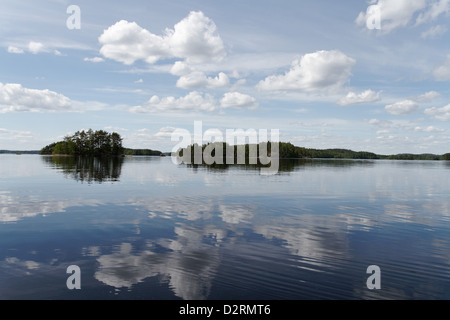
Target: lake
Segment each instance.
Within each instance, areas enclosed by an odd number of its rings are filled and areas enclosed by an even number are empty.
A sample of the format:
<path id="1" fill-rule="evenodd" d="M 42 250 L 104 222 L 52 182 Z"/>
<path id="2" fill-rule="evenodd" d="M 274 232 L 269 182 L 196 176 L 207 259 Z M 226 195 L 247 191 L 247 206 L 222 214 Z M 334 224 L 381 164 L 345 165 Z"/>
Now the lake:
<path id="1" fill-rule="evenodd" d="M 127 157 L 108 160 L 30 155 L 0 155 L 0 299 L 81 299 L 214 300 L 245 299 L 260 300 L 345 299 L 450 299 L 450 162 L 438 161 L 336 160 L 282 160 L 278 175 L 261 175 L 258 168 L 242 166 L 219 168 L 174 165 L 169 157 Z M 368 266 L 379 266 L 381 288 L 370 290 L 367 285 Z M 68 289 L 68 266 L 78 266 L 81 289 Z"/>

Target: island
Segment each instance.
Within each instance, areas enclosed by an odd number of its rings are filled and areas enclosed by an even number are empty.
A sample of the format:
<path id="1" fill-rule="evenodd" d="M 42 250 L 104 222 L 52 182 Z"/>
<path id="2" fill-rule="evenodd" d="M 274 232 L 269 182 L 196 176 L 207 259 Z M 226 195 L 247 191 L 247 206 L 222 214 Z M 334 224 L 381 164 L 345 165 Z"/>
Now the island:
<path id="1" fill-rule="evenodd" d="M 40 150 L 40 155 L 56 155 L 65 156 L 69 155 L 74 156 L 100 156 L 104 157 L 111 156 L 131 156 L 135 155 L 156 156 L 164 155 L 161 151 L 148 149 L 133 149 L 123 147 L 122 143 L 123 139 L 118 133 L 114 132 L 110 133 L 106 131 L 102 130 L 93 131 L 92 129 L 86 130 L 81 130 L 70 136 L 66 136 L 62 141 L 51 143 Z"/>
<path id="2" fill-rule="evenodd" d="M 355 151 L 347 149 L 331 148 L 333 149 L 322 149 L 308 148 L 296 146 L 289 142 L 278 142 L 278 153 L 280 159 L 347 159 L 370 160 L 377 160 L 381 159 L 390 160 L 450 160 L 450 152 L 443 155 L 424 153 L 426 154 L 415 154 L 405 153 L 389 155 L 383 155 L 365 151 Z M 201 146 L 196 144 L 188 146 L 187 148 L 181 149 L 174 153 L 182 157 L 185 150 L 186 151 L 189 147 L 193 163 L 193 157 L 196 149 L 200 149 L 201 153 L 213 143 L 209 143 Z M 258 151 L 261 148 L 266 149 L 269 154 L 271 153 L 271 142 L 264 142 L 256 146 Z M 250 155 L 251 146 L 255 147 L 255 145 L 246 144 L 243 146 L 245 149 L 245 158 L 247 162 Z M 234 148 L 234 155 L 236 159 L 238 146 L 230 146 L 223 142 L 222 150 L 227 150 L 227 148 Z M 226 161 L 226 152 L 223 152 L 224 164 Z"/>

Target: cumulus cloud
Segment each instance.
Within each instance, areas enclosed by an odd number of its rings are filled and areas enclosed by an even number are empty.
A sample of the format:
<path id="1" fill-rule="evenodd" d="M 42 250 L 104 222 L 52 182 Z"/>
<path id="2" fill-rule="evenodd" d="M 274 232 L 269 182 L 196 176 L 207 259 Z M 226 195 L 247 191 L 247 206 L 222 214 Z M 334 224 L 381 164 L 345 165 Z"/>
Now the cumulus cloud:
<path id="1" fill-rule="evenodd" d="M 436 68 L 433 72 L 433 74 L 436 80 L 439 81 L 449 81 L 450 79 L 450 54 L 448 55 L 447 56 L 446 61 L 440 66 Z"/>
<path id="2" fill-rule="evenodd" d="M 367 90 L 363 92 L 358 94 L 354 92 L 349 92 L 346 97 L 341 98 L 338 102 L 339 105 L 345 106 L 357 104 L 375 102 L 380 100 L 380 93 L 382 92 L 376 92 L 371 90 Z"/>
<path id="3" fill-rule="evenodd" d="M 196 89 L 202 87 L 213 88 L 217 88 L 226 87 L 230 85 L 230 79 L 225 73 L 221 72 L 215 77 L 208 77 L 205 73 L 194 69 L 196 68 L 192 66 L 183 61 L 176 61 L 169 71 L 173 75 L 180 76 L 176 84 L 177 87 L 185 89 Z"/>
<path id="4" fill-rule="evenodd" d="M 410 23 L 416 13 L 417 12 L 426 8 L 427 4 L 427 0 L 417 0 L 413 1 L 407 0 L 398 0 L 394 1 L 386 0 L 380 0 L 376 1 L 372 1 L 371 4 L 379 9 L 381 22 L 381 28 L 383 33 L 388 33 L 399 27 L 404 27 Z M 372 17 L 366 12 L 360 12 L 356 20 L 356 23 L 361 26 L 366 26 L 366 21 Z"/>
<path id="5" fill-rule="evenodd" d="M 201 12 L 191 12 L 187 17 L 174 26 L 174 30 L 167 30 L 167 40 L 174 56 L 186 58 L 188 62 L 199 63 L 213 61 L 219 61 L 223 58 L 225 54 L 223 42 L 217 32 L 215 23 Z"/>
<path id="6" fill-rule="evenodd" d="M 260 81 L 256 88 L 269 91 L 276 90 L 282 90 L 310 92 L 333 91 L 341 88 L 348 80 L 351 74 L 351 70 L 356 61 L 339 51 L 334 50 L 332 51 L 319 51 L 305 55 L 299 60 L 293 61 L 290 70 L 282 75 L 273 75 L 268 77 L 264 80 Z"/>
<path id="7" fill-rule="evenodd" d="M 131 107 L 130 111 L 134 113 L 148 113 L 162 111 L 213 111 L 217 109 L 216 101 L 212 96 L 207 94 L 203 95 L 202 93 L 195 91 L 188 93 L 185 97 L 176 98 L 172 96 L 161 98 L 156 95 L 153 96 L 142 106 Z"/>
<path id="8" fill-rule="evenodd" d="M 225 73 L 221 72 L 215 78 L 208 77 L 202 72 L 196 71 L 180 77 L 177 82 L 176 86 L 180 88 L 187 89 L 191 89 L 203 87 L 212 88 L 217 88 L 224 87 L 228 86 L 230 82 L 228 77 Z"/>
<path id="9" fill-rule="evenodd" d="M 183 61 L 176 61 L 172 67 L 171 66 L 170 72 L 172 75 L 183 76 L 191 73 L 194 71 L 188 64 Z"/>
<path id="10" fill-rule="evenodd" d="M 42 43 L 38 42 L 31 41 L 28 45 L 28 49 L 31 53 L 36 54 L 41 52 L 45 52 L 46 50 L 45 46 Z"/>
<path id="11" fill-rule="evenodd" d="M 72 101 L 63 95 L 47 89 L 44 90 L 30 89 L 22 87 L 22 85 L 9 83 L 5 84 L 0 83 L 0 113 L 17 112 L 41 112 L 64 111 L 70 111 L 72 108 Z"/>
<path id="12" fill-rule="evenodd" d="M 414 23 L 415 26 L 434 21 L 442 14 L 448 14 L 450 10 L 450 0 L 437 0 L 433 1 L 421 0 L 416 0 L 412 1 L 408 0 L 397 0 L 393 1 L 389 0 L 373 0 L 369 3 L 379 9 L 381 24 L 381 32 L 386 34 L 400 27 L 405 27 Z M 371 18 L 370 13 L 364 12 L 360 12 L 355 22 L 359 25 L 366 27 L 366 21 Z M 441 32 L 442 30 L 435 29 L 433 32 L 431 28 L 430 33 L 437 32 Z M 426 33 L 424 37 L 428 36 Z"/>
<path id="13" fill-rule="evenodd" d="M 428 92 L 419 96 L 415 99 L 415 101 L 420 102 L 430 102 L 435 99 L 441 96 L 440 93 L 439 93 L 435 91 L 432 91 Z"/>
<path id="14" fill-rule="evenodd" d="M 161 59 L 172 58 L 181 58 L 190 63 L 199 63 L 220 61 L 225 55 L 224 45 L 220 37 L 217 32 L 215 23 L 201 12 L 191 12 L 188 16 L 175 25 L 173 29 L 166 29 L 164 35 L 156 35 L 141 27 L 135 22 L 129 22 L 125 20 L 120 21 L 106 29 L 98 39 L 102 46 L 99 52 L 105 57 L 130 65 L 139 60 L 152 64 Z"/>
<path id="15" fill-rule="evenodd" d="M 450 121 L 450 104 L 441 108 L 436 108 L 436 107 L 425 109 L 424 114 L 428 115 L 435 118 L 436 119 L 442 121 Z"/>
<path id="16" fill-rule="evenodd" d="M 385 106 L 385 110 L 389 113 L 393 115 L 407 115 L 416 112 L 420 107 L 419 103 L 422 104 L 429 103 L 435 99 L 441 96 L 438 92 L 434 91 L 430 91 L 416 97 L 412 97 L 405 100 L 401 101 Z"/>
<path id="17" fill-rule="evenodd" d="M 204 94 L 197 91 L 193 91 L 183 97 L 176 98 L 172 96 L 161 98 L 155 95 L 149 99 L 146 103 L 141 106 L 137 106 L 130 108 L 130 112 L 135 113 L 148 113 L 164 111 L 171 112 L 182 112 L 191 111 L 210 112 L 228 108 L 254 109 L 258 108 L 258 104 L 255 98 L 248 95 L 237 92 L 230 92 L 225 94 L 218 103 L 212 95 L 208 94 Z"/>
<path id="18" fill-rule="evenodd" d="M 4 113 L 21 112 L 39 112 L 43 113 L 48 112 L 83 112 L 87 110 L 101 110 L 108 106 L 107 104 L 95 101 L 80 101 L 72 100 L 62 94 L 46 89 L 43 90 L 37 89 L 24 88 L 21 84 L 7 83 L 6 84 L 0 83 L 0 114 Z"/>
<path id="19" fill-rule="evenodd" d="M 24 50 L 20 48 L 18 48 L 14 46 L 8 46 L 7 50 L 9 53 L 22 54 L 24 53 Z"/>
<path id="20" fill-rule="evenodd" d="M 402 100 L 404 101 L 397 102 L 393 104 L 387 105 L 385 106 L 385 110 L 389 113 L 393 115 L 407 115 L 416 112 L 420 107 L 416 101 L 410 100 Z"/>
<path id="21" fill-rule="evenodd" d="M 225 94 L 223 98 L 221 100 L 220 104 L 222 108 L 243 108 L 254 109 L 258 108 L 258 104 L 255 98 L 248 95 L 237 92 L 230 92 Z"/>

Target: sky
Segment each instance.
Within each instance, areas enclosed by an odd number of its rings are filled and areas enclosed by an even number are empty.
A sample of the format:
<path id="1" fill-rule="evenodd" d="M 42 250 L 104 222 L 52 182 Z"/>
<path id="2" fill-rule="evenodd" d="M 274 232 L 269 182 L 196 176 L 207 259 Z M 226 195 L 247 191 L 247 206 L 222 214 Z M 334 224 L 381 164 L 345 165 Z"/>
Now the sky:
<path id="1" fill-rule="evenodd" d="M 308 148 L 342 148 L 386 154 L 409 153 L 428 153 L 443 154 L 450 151 L 450 0 L 376 0 L 368 1 L 282 0 L 209 1 L 203 0 L 163 1 L 1 0 L 0 5 L 0 149 L 17 150 L 36 150 L 81 130 L 93 129 L 120 133 L 125 147 L 170 151 L 179 143 L 170 139 L 176 128 L 194 132 L 194 121 L 201 121 L 203 130 L 225 135 L 227 129 L 279 130 L 281 141 Z"/>

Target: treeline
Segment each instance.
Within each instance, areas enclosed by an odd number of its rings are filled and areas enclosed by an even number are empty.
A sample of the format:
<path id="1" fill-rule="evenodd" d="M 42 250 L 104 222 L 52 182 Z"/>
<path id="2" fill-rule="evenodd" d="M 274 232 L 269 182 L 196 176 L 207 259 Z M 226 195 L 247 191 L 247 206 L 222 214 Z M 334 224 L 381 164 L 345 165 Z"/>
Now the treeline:
<path id="1" fill-rule="evenodd" d="M 156 150 L 146 149 L 133 149 L 125 148 L 124 150 L 124 154 L 126 155 L 145 156 L 158 156 L 162 155 L 162 152 Z"/>
<path id="2" fill-rule="evenodd" d="M 299 147 L 289 142 L 278 142 L 279 158 L 282 159 L 363 159 L 373 160 L 378 159 L 401 160 L 450 160 L 450 153 L 442 155 L 428 154 L 408 154 L 386 155 L 381 155 L 365 151 L 354 151 L 346 149 L 319 149 Z M 258 146 L 264 150 L 267 150 L 267 155 L 271 157 L 271 142 L 255 145 L 246 144 L 241 146 L 231 146 L 225 143 L 219 143 L 218 146 L 222 145 L 224 163 L 226 163 L 226 150 L 229 149 L 234 152 L 234 159 L 237 158 L 238 147 L 245 151 L 245 162 L 248 163 L 248 159 L 252 156 L 251 151 L 251 146 Z M 195 144 L 188 147 L 189 149 L 190 147 L 192 163 L 194 163 L 194 157 L 196 147 L 200 152 L 200 146 Z M 212 143 L 201 145 L 201 152 L 203 153 L 208 146 L 212 147 Z M 182 157 L 187 148 L 178 150 L 178 155 Z M 212 150 L 211 156 L 215 157 L 215 150 Z"/>
<path id="3" fill-rule="evenodd" d="M 278 153 L 280 159 L 294 159 L 317 158 L 327 159 L 328 158 L 351 159 L 380 159 L 380 156 L 370 152 L 359 152 L 343 149 L 325 149 L 327 150 L 312 149 L 295 146 L 289 142 L 278 142 Z M 272 143 L 270 142 L 253 145 L 248 144 L 237 146 L 238 145 L 231 146 L 225 143 L 219 143 L 215 143 L 218 147 L 222 144 L 223 158 L 225 160 L 227 156 L 227 150 L 228 148 L 236 160 L 240 148 L 246 151 L 241 153 L 245 158 L 247 163 L 249 157 L 254 156 L 259 157 L 260 155 L 259 150 L 267 150 L 265 155 L 270 157 L 272 154 Z M 212 150 L 211 156 L 215 158 L 215 151 L 212 147 L 211 143 L 201 146 L 202 154 L 209 145 Z M 194 159 L 195 149 L 201 150 L 197 144 L 187 147 L 191 149 L 191 158 Z M 186 148 L 178 150 L 178 153 L 181 157 L 186 152 Z M 253 146 L 257 151 L 256 155 L 251 152 Z"/>
<path id="4" fill-rule="evenodd" d="M 37 150 L 20 151 L 8 150 L 0 150 L 0 154 L 38 154 L 41 152 Z"/>
<path id="5" fill-rule="evenodd" d="M 376 154 L 371 152 L 367 152 L 363 151 L 357 152 L 351 150 L 343 149 L 317 149 L 307 148 L 295 146 L 293 144 L 280 142 L 279 147 L 280 153 L 280 158 L 316 158 L 329 159 L 333 158 L 338 159 L 380 159 L 380 156 Z"/>
<path id="6" fill-rule="evenodd" d="M 109 133 L 103 130 L 94 131 L 90 129 L 86 131 L 77 131 L 74 135 L 65 137 L 63 141 L 55 142 L 41 149 L 41 154 L 46 155 L 56 154 L 67 155 L 78 155 L 101 156 L 108 156 L 121 155 L 124 153 L 124 149 L 122 145 L 122 137 L 117 133 Z"/>
<path id="7" fill-rule="evenodd" d="M 395 155 L 383 156 L 382 159 L 401 160 L 450 160 L 450 154 L 441 155 L 429 154 L 399 154 Z"/>
<path id="8" fill-rule="evenodd" d="M 400 160 L 450 160 L 450 152 L 443 155 L 429 154 L 408 154 L 382 155 L 364 151 L 354 151 L 346 149 L 313 149 L 294 146 L 290 143 L 280 143 L 280 158 L 301 158 L 342 159 L 377 159 Z"/>

